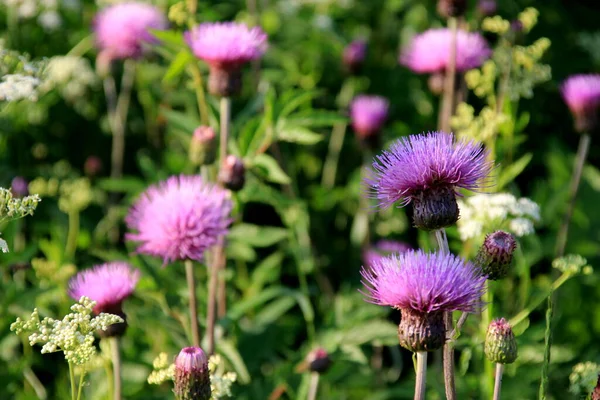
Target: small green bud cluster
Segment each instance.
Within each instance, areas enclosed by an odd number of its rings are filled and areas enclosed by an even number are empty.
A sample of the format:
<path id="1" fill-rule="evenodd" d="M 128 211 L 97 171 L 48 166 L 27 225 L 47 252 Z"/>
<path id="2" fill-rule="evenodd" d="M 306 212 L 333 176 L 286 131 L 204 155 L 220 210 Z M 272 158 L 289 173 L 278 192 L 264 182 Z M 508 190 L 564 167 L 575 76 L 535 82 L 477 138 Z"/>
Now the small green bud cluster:
<path id="1" fill-rule="evenodd" d="M 552 264 L 553 268 L 555 268 L 564 273 L 570 273 L 574 275 L 581 274 L 585 275 L 589 275 L 593 273 L 593 268 L 587 264 L 587 260 L 583 257 L 579 255 L 571 254 L 566 256 L 553 260 Z"/>

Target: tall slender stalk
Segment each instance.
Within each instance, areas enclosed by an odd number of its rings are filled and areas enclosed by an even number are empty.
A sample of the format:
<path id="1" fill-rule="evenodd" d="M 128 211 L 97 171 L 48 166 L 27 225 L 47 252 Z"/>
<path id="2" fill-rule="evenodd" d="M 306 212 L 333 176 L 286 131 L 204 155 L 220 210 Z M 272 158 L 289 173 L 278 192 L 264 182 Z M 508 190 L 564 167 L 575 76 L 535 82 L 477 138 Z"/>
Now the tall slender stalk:
<path id="1" fill-rule="evenodd" d="M 197 305 L 196 292 L 196 287 L 194 275 L 194 268 L 193 263 L 190 259 L 185 261 L 186 276 L 188 288 L 189 298 L 189 303 L 190 319 L 191 329 L 194 346 L 200 347 L 200 339 L 198 319 Z"/>
<path id="2" fill-rule="evenodd" d="M 317 372 L 312 372 L 311 374 L 309 388 L 307 400 L 316 400 L 318 391 L 318 389 L 320 374 Z"/>
<path id="3" fill-rule="evenodd" d="M 77 394 L 77 400 L 79 400 L 82 398 L 82 394 L 85 375 L 85 371 L 82 371 L 80 375 Z"/>
<path id="4" fill-rule="evenodd" d="M 557 236 L 556 253 L 556 257 L 562 257 L 565 253 L 568 236 L 569 225 L 573 214 L 584 165 L 586 160 L 590 145 L 590 136 L 586 133 L 582 133 L 579 144 L 574 166 L 572 179 L 570 184 L 568 206 Z M 551 359 L 552 333 L 552 322 L 555 304 L 555 291 L 552 291 L 548 298 L 546 316 L 545 344 L 544 351 L 544 355 L 538 399 L 542 400 L 546 399 L 546 395 L 549 379 L 549 367 Z"/>
<path id="5" fill-rule="evenodd" d="M 417 365 L 416 378 L 415 389 L 414 400 L 425 400 L 426 383 L 427 365 L 427 360 L 428 352 L 416 352 L 417 360 Z"/>
<path id="6" fill-rule="evenodd" d="M 74 368 L 71 362 L 68 362 L 69 368 L 70 385 L 71 389 L 71 398 L 72 400 L 76 400 L 76 390 L 75 375 Z"/>
<path id="7" fill-rule="evenodd" d="M 457 25 L 457 19 L 451 16 L 448 20 L 448 27 L 451 32 L 451 41 L 449 57 L 444 83 L 444 88 L 441 107 L 439 114 L 438 126 L 441 131 L 448 132 L 450 131 L 450 119 L 453 112 L 456 75 L 456 59 Z"/>
<path id="8" fill-rule="evenodd" d="M 499 363 L 496 364 L 495 377 L 495 382 L 494 389 L 493 400 L 499 400 L 500 398 L 501 389 L 502 381 L 502 377 L 504 369 L 504 365 Z"/>
<path id="9" fill-rule="evenodd" d="M 443 348 L 443 356 L 444 378 L 446 396 L 447 400 L 456 400 L 455 378 L 454 355 L 454 345 L 452 340 L 445 340 Z M 435 231 L 436 240 L 437 240 L 440 251 L 445 253 L 449 253 L 449 246 L 445 230 L 443 228 Z M 453 332 L 453 327 L 452 312 L 444 312 L 444 323 L 446 332 Z"/>
<path id="10" fill-rule="evenodd" d="M 111 355 L 113 374 L 113 400 L 121 400 L 121 364 L 119 344 L 119 338 L 115 336 L 110 338 Z"/>
<path id="11" fill-rule="evenodd" d="M 481 331 L 484 338 L 493 317 L 493 302 L 494 297 L 493 288 L 490 284 L 490 280 L 486 280 L 486 289 L 482 297 L 482 300 L 486 307 L 482 314 L 481 327 Z M 488 397 L 491 394 L 493 378 L 494 374 L 491 363 L 485 361 L 484 368 L 484 378 L 482 381 L 482 391 L 483 389 Z"/>
<path id="12" fill-rule="evenodd" d="M 208 293 L 207 325 L 207 340 L 208 338 L 207 350 L 209 355 L 214 354 L 215 344 L 215 329 L 217 309 L 217 294 L 219 279 L 219 274 L 220 266 L 225 263 L 222 261 L 225 257 L 223 242 L 222 238 L 219 244 L 215 247 L 213 257 L 213 264 L 210 269 L 210 273 Z"/>
<path id="13" fill-rule="evenodd" d="M 193 63 L 189 70 L 189 72 L 192 77 L 194 85 L 200 118 L 201 123 L 204 125 L 209 125 L 209 112 L 208 105 L 205 94 L 202 75 L 200 69 L 196 63 Z"/>

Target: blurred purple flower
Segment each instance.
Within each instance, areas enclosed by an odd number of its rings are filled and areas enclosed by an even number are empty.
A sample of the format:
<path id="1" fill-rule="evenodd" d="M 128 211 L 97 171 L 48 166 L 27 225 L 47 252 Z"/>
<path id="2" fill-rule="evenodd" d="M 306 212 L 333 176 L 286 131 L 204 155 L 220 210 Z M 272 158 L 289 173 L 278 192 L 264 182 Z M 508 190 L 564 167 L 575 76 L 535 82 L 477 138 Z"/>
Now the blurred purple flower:
<path id="1" fill-rule="evenodd" d="M 15 176 L 11 182 L 11 191 L 14 196 L 19 197 L 23 197 L 28 195 L 28 183 L 24 178 L 20 176 Z"/>
<path id="2" fill-rule="evenodd" d="M 202 260 L 205 251 L 216 244 L 219 238 L 227 233 L 232 205 L 228 192 L 215 185 L 206 182 L 199 176 L 187 176 L 181 175 L 172 177 L 147 189 L 135 203 L 125 220 L 129 228 L 138 232 L 126 234 L 126 239 L 139 242 L 138 252 L 163 258 L 165 264 L 175 260 Z"/>
<path id="3" fill-rule="evenodd" d="M 191 49 L 195 56 L 203 60 L 213 67 L 225 69 L 235 69 L 252 60 L 262 57 L 266 50 L 267 46 L 267 36 L 260 27 L 256 27 L 250 28 L 244 24 L 232 22 L 218 22 L 216 23 L 204 23 L 199 25 L 184 33 L 185 40 Z"/>
<path id="4" fill-rule="evenodd" d="M 182 349 L 176 358 L 175 363 L 175 374 L 174 379 L 175 383 L 175 387 L 174 391 L 177 399 L 184 399 L 207 400 L 211 399 L 211 392 L 210 375 L 208 365 L 208 358 L 200 347 L 187 347 Z"/>
<path id="5" fill-rule="evenodd" d="M 484 16 L 489 16 L 495 14 L 497 10 L 497 7 L 496 0 L 479 0 L 477 7 L 477 11 Z"/>
<path id="6" fill-rule="evenodd" d="M 121 303 L 132 294 L 139 279 L 140 271 L 132 268 L 127 262 L 112 262 L 99 265 L 87 270 L 81 271 L 70 280 L 68 292 L 69 296 L 78 301 L 83 295 L 96 302 L 94 309 L 94 313 L 107 312 L 111 312 L 120 313 L 121 307 Z"/>
<path id="7" fill-rule="evenodd" d="M 144 43 L 154 43 L 158 41 L 150 31 L 152 29 L 161 30 L 167 28 L 167 20 L 161 11 L 152 5 L 136 2 L 125 2 L 108 7 L 99 12 L 94 22 L 94 27 L 97 45 L 104 56 L 110 59 L 140 58 L 144 53 Z"/>
<path id="8" fill-rule="evenodd" d="M 401 53 L 399 63 L 418 73 L 434 73 L 443 71 L 448 67 L 450 56 L 450 49 L 452 38 L 450 29 L 441 28 L 439 29 L 431 29 L 415 36 L 407 47 Z M 458 30 L 456 38 L 456 72 L 463 72 L 480 66 L 492 53 L 485 39 L 478 33 Z"/>
<path id="9" fill-rule="evenodd" d="M 493 162 L 488 161 L 488 151 L 480 144 L 467 140 L 454 141 L 454 135 L 442 132 L 433 132 L 428 134 L 412 135 L 406 138 L 401 138 L 392 145 L 389 151 L 385 151 L 373 161 L 374 175 L 365 181 L 375 191 L 375 196 L 379 201 L 381 207 L 385 208 L 398 201 L 401 206 L 408 205 L 415 198 L 420 196 L 423 192 L 435 189 L 454 192 L 458 188 L 476 190 L 480 188 L 493 167 Z"/>
<path id="10" fill-rule="evenodd" d="M 412 249 L 412 247 L 405 243 L 396 241 L 388 240 L 381 240 L 376 243 L 363 252 L 363 261 L 366 266 L 370 266 L 375 264 L 383 258 L 392 254 L 399 254 L 403 253 Z"/>
<path id="11" fill-rule="evenodd" d="M 561 93 L 563 98 L 573 115 L 578 116 L 597 112 L 600 105 L 600 74 L 581 74 L 571 76 L 565 80 L 561 86 Z"/>
<path id="12" fill-rule="evenodd" d="M 349 70 L 354 73 L 358 71 L 360 67 L 363 63 L 366 56 L 367 48 L 367 43 L 362 40 L 355 40 L 345 47 L 342 58 L 344 63 Z"/>
<path id="13" fill-rule="evenodd" d="M 361 271 L 368 301 L 383 306 L 390 306 L 397 309 L 408 310 L 423 314 L 454 311 L 475 312 L 482 306 L 481 297 L 484 292 L 486 279 L 473 265 L 454 255 L 447 253 L 425 253 L 420 250 L 397 254 L 382 258 L 368 268 L 363 267 Z"/>
<path id="14" fill-rule="evenodd" d="M 386 120 L 388 114 L 389 104 L 388 100 L 380 96 L 360 95 L 354 98 L 350 106 L 350 115 L 353 127 L 356 133 L 360 136 L 369 136 L 377 133 L 383 126 Z"/>

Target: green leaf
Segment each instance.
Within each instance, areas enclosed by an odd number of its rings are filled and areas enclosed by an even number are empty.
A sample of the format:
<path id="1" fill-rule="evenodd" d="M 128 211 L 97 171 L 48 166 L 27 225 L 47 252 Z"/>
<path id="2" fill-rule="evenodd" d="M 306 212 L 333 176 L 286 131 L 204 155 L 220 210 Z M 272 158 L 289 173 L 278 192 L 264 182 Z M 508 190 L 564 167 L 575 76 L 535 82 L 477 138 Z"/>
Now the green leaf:
<path id="1" fill-rule="evenodd" d="M 266 154 L 259 154 L 254 158 L 250 164 L 251 167 L 254 167 L 258 174 L 268 181 L 281 184 L 289 184 L 291 181 L 290 177 L 285 173 L 274 158 Z"/>
<path id="2" fill-rule="evenodd" d="M 291 125 L 309 127 L 325 127 L 332 126 L 339 123 L 347 123 L 347 118 L 338 114 L 337 112 L 327 111 L 322 110 L 316 111 L 311 110 L 311 111 L 303 113 L 299 113 L 285 119 Z"/>
<path id="3" fill-rule="evenodd" d="M 290 99 L 284 98 L 282 102 L 283 104 L 279 113 L 277 117 L 281 119 L 286 117 L 296 110 L 302 105 L 309 102 L 320 94 L 318 91 L 296 91 L 292 93 L 285 93 L 284 96 Z"/>
<path id="4" fill-rule="evenodd" d="M 182 35 L 180 32 L 171 30 L 155 30 L 151 29 L 150 31 L 156 38 L 160 40 L 161 44 L 165 45 L 168 47 L 182 48 L 186 46 Z"/>
<path id="5" fill-rule="evenodd" d="M 102 189 L 109 192 L 128 193 L 136 193 L 140 192 L 145 189 L 146 185 L 143 180 L 137 178 L 127 177 L 117 179 L 115 178 L 110 178 L 102 179 L 98 180 L 97 185 Z"/>
<path id="6" fill-rule="evenodd" d="M 231 240 L 243 242 L 255 247 L 267 247 L 273 245 L 282 240 L 288 237 L 288 233 L 286 229 L 278 227 L 261 226 L 242 223 L 233 226 L 230 231 L 228 238 Z"/>
<path id="7" fill-rule="evenodd" d="M 177 129 L 182 130 L 191 134 L 200 124 L 200 120 L 196 116 L 192 116 L 179 111 L 162 108 L 161 112 L 165 117 L 171 126 Z"/>
<path id="8" fill-rule="evenodd" d="M 532 153 L 527 153 L 513 163 L 502 169 L 498 177 L 496 188 L 499 191 L 506 185 L 514 180 L 526 167 L 532 159 Z"/>
<path id="9" fill-rule="evenodd" d="M 299 126 L 290 125 L 284 122 L 281 127 L 278 127 L 277 132 L 277 139 L 282 141 L 296 143 L 304 145 L 312 145 L 319 142 L 323 139 L 323 135 L 315 132 L 305 127 Z"/>
<path id="10" fill-rule="evenodd" d="M 218 353 L 222 354 L 231 364 L 238 376 L 240 383 L 244 384 L 248 384 L 251 380 L 250 375 L 246 366 L 240 354 L 234 345 L 230 341 L 225 339 L 220 339 L 222 340 L 217 341 L 217 345 Z"/>
<path id="11" fill-rule="evenodd" d="M 194 57 L 187 48 L 186 50 L 182 50 L 178 53 L 170 64 L 168 68 L 163 77 L 163 82 L 169 83 L 183 73 L 186 67 L 190 62 L 194 61 Z"/>
<path id="12" fill-rule="evenodd" d="M 251 285 L 247 291 L 248 295 L 259 293 L 265 285 L 276 281 L 280 278 L 281 265 L 284 259 L 284 253 L 277 251 L 262 260 L 252 273 L 251 278 Z"/>

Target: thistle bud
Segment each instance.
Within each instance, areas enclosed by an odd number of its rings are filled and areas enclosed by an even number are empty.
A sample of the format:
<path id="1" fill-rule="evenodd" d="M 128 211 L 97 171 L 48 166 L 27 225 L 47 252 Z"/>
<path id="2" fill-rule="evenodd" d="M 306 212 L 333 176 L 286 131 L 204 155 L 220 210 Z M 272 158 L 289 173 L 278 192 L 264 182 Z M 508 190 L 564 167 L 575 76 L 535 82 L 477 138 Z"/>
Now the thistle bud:
<path id="1" fill-rule="evenodd" d="M 234 191 L 238 191 L 243 188 L 245 181 L 245 167 L 243 161 L 235 156 L 229 154 L 222 163 L 218 178 L 219 183 L 230 190 Z"/>
<path id="2" fill-rule="evenodd" d="M 209 92 L 213 95 L 223 97 L 231 97 L 240 93 L 242 86 L 242 75 L 240 67 L 224 68 L 216 66 L 211 66 L 209 75 L 208 86 Z"/>
<path id="3" fill-rule="evenodd" d="M 485 16 L 490 16 L 496 13 L 497 9 L 497 5 L 495 0 L 479 0 L 477 7 L 477 9 L 480 15 Z"/>
<path id="4" fill-rule="evenodd" d="M 516 241 L 512 234 L 502 231 L 497 231 L 487 235 L 475 259 L 475 263 L 481 267 L 484 275 L 487 275 L 489 280 L 496 280 L 506 277 L 513 260 L 513 255 L 516 248 Z"/>
<path id="5" fill-rule="evenodd" d="M 486 336 L 484 349 L 486 357 L 494 363 L 507 364 L 513 363 L 516 359 L 518 354 L 516 340 L 510 324 L 503 318 L 490 322 Z"/>
<path id="6" fill-rule="evenodd" d="M 456 17 L 464 15 L 467 7 L 467 0 L 438 0 L 437 7 L 438 14 L 444 18 Z"/>
<path id="7" fill-rule="evenodd" d="M 322 348 L 317 348 L 310 352 L 307 356 L 306 360 L 310 371 L 319 373 L 323 373 L 327 371 L 331 365 L 331 360 L 326 350 Z"/>
<path id="8" fill-rule="evenodd" d="M 444 228 L 455 224 L 459 216 L 459 210 L 454 190 L 451 187 L 439 186 L 418 193 L 418 196 L 413 199 L 413 223 L 417 228 L 425 230 L 434 230 Z"/>
<path id="9" fill-rule="evenodd" d="M 92 155 L 92 156 L 87 157 L 84 163 L 84 173 L 89 177 L 94 177 L 98 175 L 101 171 L 103 166 L 100 158 L 96 156 Z"/>
<path id="10" fill-rule="evenodd" d="M 443 346 L 445 339 L 445 330 L 442 312 L 422 313 L 409 309 L 401 309 L 401 319 L 398 330 L 399 342 L 401 346 L 412 352 L 429 351 L 437 350 Z"/>
<path id="11" fill-rule="evenodd" d="M 19 197 L 24 197 L 28 195 L 29 194 L 28 187 L 28 182 L 22 177 L 18 176 L 13 178 L 11 182 L 11 191 L 14 196 Z"/>
<path id="12" fill-rule="evenodd" d="M 363 65 L 366 54 L 367 46 L 366 42 L 360 40 L 356 40 L 346 46 L 343 52 L 343 62 L 349 73 L 354 74 L 359 73 Z"/>
<path id="13" fill-rule="evenodd" d="M 217 146 L 216 135 L 213 129 L 208 126 L 201 126 L 196 128 L 190 141 L 189 150 L 189 158 L 191 163 L 196 166 L 212 164 L 215 160 L 216 156 L 216 148 Z"/>
<path id="14" fill-rule="evenodd" d="M 174 391 L 177 400 L 209 400 L 211 397 L 211 391 L 210 376 L 207 357 L 201 348 L 197 347 L 187 347 L 182 349 L 175 361 L 175 375 L 174 379 L 175 385 Z"/>

